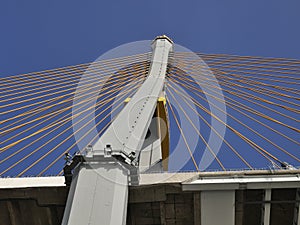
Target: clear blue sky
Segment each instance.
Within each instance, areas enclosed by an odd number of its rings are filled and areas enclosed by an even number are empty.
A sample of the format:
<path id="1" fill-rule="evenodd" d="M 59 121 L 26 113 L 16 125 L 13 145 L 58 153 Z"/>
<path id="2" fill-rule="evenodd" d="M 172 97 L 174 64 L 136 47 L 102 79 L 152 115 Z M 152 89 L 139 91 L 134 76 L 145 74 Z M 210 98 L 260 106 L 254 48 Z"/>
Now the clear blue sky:
<path id="1" fill-rule="evenodd" d="M 194 50 L 206 53 L 221 53 L 281 57 L 300 58 L 300 12 L 300 0 L 250 0 L 246 1 L 238 0 L 200 0 L 190 1 L 174 0 L 170 1 L 162 0 L 119 0 L 102 1 L 96 0 L 66 0 L 62 1 L 54 0 L 2 0 L 0 4 L 0 25 L 1 29 L 0 42 L 0 76 L 5 76 L 92 61 L 106 51 L 121 44 L 138 40 L 151 39 L 160 34 L 166 34 L 173 38 L 175 42 Z"/>
<path id="2" fill-rule="evenodd" d="M 295 58 L 300 60 L 300 0 L 196 0 L 192 1 L 174 0 L 106 0 L 25 0 L 0 0 L 0 77 L 78 64 L 93 61 L 105 52 L 122 44 L 134 41 L 153 39 L 157 35 L 166 34 L 172 38 L 175 42 L 196 52 L 233 54 L 240 55 Z M 231 157 L 224 159 L 231 163 Z M 232 141 L 240 145 L 237 139 Z"/>

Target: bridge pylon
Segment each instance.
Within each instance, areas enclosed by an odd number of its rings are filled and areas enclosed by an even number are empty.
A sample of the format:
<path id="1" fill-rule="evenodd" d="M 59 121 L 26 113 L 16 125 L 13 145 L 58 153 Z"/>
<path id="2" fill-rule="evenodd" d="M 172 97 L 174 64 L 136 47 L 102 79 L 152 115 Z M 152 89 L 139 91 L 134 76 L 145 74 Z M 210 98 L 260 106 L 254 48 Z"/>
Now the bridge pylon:
<path id="1" fill-rule="evenodd" d="M 128 185 L 137 185 L 139 181 L 139 171 L 143 172 L 151 170 L 167 170 L 167 160 L 169 152 L 169 144 L 168 121 L 165 104 L 166 100 L 164 89 L 165 80 L 169 58 L 169 54 L 172 50 L 173 42 L 166 35 L 156 37 L 152 44 L 152 57 L 148 76 L 142 85 L 126 104 L 124 108 L 115 119 L 95 144 L 89 149 L 84 157 L 79 156 L 78 164 L 74 169 L 71 185 L 62 224 L 65 225 L 80 225 L 84 224 L 95 225 L 101 224 L 110 225 L 125 225 L 126 221 L 128 190 Z"/>

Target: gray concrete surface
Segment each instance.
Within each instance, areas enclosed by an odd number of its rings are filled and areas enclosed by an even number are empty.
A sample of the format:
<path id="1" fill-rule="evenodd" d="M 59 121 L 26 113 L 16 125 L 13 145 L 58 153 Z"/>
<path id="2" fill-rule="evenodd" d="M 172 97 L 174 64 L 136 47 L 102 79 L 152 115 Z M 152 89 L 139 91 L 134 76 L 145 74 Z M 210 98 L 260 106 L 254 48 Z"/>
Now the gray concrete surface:
<path id="1" fill-rule="evenodd" d="M 300 183 L 296 181 L 300 174 L 300 170 L 285 171 L 265 171 L 193 173 L 165 174 L 158 174 L 142 175 L 143 185 L 130 187 L 129 192 L 127 220 L 127 225 L 151 225 L 155 224 L 174 225 L 187 225 L 191 224 L 204 225 L 214 217 L 222 218 L 220 211 L 223 207 L 226 217 L 226 211 L 233 215 L 227 220 L 236 225 L 259 225 L 269 216 L 269 225 L 288 225 L 297 224 L 299 211 L 299 189 Z M 68 193 L 68 187 L 64 186 L 62 177 L 48 178 L 18 178 L 0 179 L 0 225 L 60 225 Z M 220 189 L 228 190 L 228 183 L 232 184 L 233 180 L 240 184 L 231 190 L 232 195 L 231 199 L 225 198 L 231 204 L 220 207 L 220 203 L 201 198 L 213 196 L 215 199 L 218 195 L 214 195 L 214 191 L 221 193 Z M 195 188 L 204 181 L 209 183 L 216 182 L 216 178 L 222 178 L 221 182 L 213 184 L 218 186 L 218 190 L 202 190 Z M 265 201 L 265 190 L 271 188 L 271 200 Z M 270 205 L 269 215 L 264 211 L 266 203 Z M 252 177 L 256 181 L 257 189 L 251 181 Z M 210 202 L 209 207 L 202 205 L 206 202 Z M 285 182 L 277 182 L 283 178 Z M 191 189 L 185 186 L 191 184 Z M 204 219 L 211 215 L 208 220 Z M 208 215 L 207 210 L 211 210 Z"/>

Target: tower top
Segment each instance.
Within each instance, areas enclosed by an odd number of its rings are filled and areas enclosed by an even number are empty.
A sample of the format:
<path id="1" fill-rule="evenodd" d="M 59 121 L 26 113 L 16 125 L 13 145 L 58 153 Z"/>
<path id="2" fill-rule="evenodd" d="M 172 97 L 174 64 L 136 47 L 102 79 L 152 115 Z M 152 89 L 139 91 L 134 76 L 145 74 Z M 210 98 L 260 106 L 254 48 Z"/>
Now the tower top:
<path id="1" fill-rule="evenodd" d="M 169 42 L 173 44 L 174 42 L 173 43 L 172 39 L 165 35 L 160 35 L 162 36 L 158 36 L 153 40 L 155 41 L 159 39 L 165 39 L 169 41 Z"/>

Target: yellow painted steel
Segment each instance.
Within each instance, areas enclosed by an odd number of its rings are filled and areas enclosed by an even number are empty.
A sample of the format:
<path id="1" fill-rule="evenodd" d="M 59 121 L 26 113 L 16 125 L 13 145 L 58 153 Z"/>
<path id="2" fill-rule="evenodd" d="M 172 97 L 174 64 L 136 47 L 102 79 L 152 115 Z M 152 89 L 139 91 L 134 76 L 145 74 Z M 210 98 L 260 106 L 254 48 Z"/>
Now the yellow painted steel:
<path id="1" fill-rule="evenodd" d="M 158 133 L 161 140 L 162 161 L 163 170 L 166 171 L 168 170 L 168 162 L 170 147 L 169 127 L 169 122 L 167 114 L 166 103 L 166 98 L 164 97 L 159 97 L 157 103 L 156 114 L 157 117 L 161 118 L 161 120 L 157 120 L 158 122 Z M 166 130 L 164 138 L 162 135 L 163 134 L 161 129 L 163 128 L 162 123 L 165 123 L 166 127 Z"/>
<path id="2" fill-rule="evenodd" d="M 166 105 L 166 101 L 167 101 L 165 97 L 159 97 L 157 101 L 157 106 L 153 117 L 158 117 L 162 120 L 157 120 L 157 125 L 159 137 L 161 140 L 162 161 L 163 170 L 168 172 L 168 161 L 170 149 L 170 145 L 169 126 L 169 122 L 167 114 Z M 129 102 L 132 99 L 128 97 L 124 101 L 125 104 Z M 166 127 L 166 132 L 162 132 L 162 127 Z M 165 126 L 161 124 L 164 122 Z M 163 137 L 164 133 L 166 135 Z"/>
<path id="3" fill-rule="evenodd" d="M 124 102 L 127 103 L 132 99 L 128 97 L 128 98 L 125 99 Z"/>

